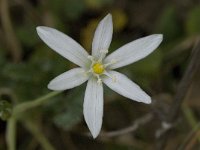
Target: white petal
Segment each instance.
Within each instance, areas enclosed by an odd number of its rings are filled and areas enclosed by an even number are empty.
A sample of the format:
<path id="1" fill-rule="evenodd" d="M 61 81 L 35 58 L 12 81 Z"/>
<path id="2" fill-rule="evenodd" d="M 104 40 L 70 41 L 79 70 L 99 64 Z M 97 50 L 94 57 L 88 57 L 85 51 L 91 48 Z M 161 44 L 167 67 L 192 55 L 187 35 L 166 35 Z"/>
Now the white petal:
<path id="1" fill-rule="evenodd" d="M 124 75 L 118 72 L 114 71 L 110 71 L 108 72 L 110 76 L 115 78 L 117 80 L 113 81 L 110 77 L 105 77 L 103 80 L 104 83 L 110 88 L 116 92 L 122 95 L 123 96 L 139 102 L 147 103 L 147 104 L 151 103 L 151 98 L 136 84 Z"/>
<path id="2" fill-rule="evenodd" d="M 92 44 L 92 56 L 97 57 L 95 58 L 99 58 L 101 54 L 100 55 L 100 50 L 108 50 L 109 47 L 112 39 L 113 29 L 112 17 L 111 14 L 108 14 L 99 24 L 95 32 Z M 105 58 L 105 55 L 104 56 Z"/>
<path id="3" fill-rule="evenodd" d="M 41 26 L 36 28 L 39 36 L 48 46 L 58 53 L 72 62 L 82 67 L 85 67 L 89 62 L 88 58 L 88 54 L 84 49 L 84 48 L 71 38 L 63 33 L 55 29 L 48 27 Z"/>
<path id="4" fill-rule="evenodd" d="M 102 124 L 103 112 L 103 89 L 102 84 L 98 84 L 96 79 L 95 78 L 91 78 L 88 82 L 86 89 L 84 101 L 83 112 L 84 110 L 84 117 L 90 131 L 94 139 L 95 138 L 98 136 L 98 135 L 101 129 Z"/>
<path id="5" fill-rule="evenodd" d="M 65 90 L 73 88 L 80 85 L 86 81 L 88 80 L 88 76 L 86 75 L 84 70 L 81 68 L 75 68 L 70 70 L 66 72 L 65 72 L 62 74 L 53 79 L 48 85 L 48 88 L 52 90 Z"/>
<path id="6" fill-rule="evenodd" d="M 161 34 L 156 34 L 148 36 L 136 40 L 125 45 L 118 49 L 114 52 L 109 55 L 105 58 L 105 63 L 108 63 L 114 60 L 117 62 L 108 67 L 110 67 L 110 69 L 114 69 L 122 67 L 135 62 L 145 57 L 155 50 L 163 40 L 163 35 Z"/>

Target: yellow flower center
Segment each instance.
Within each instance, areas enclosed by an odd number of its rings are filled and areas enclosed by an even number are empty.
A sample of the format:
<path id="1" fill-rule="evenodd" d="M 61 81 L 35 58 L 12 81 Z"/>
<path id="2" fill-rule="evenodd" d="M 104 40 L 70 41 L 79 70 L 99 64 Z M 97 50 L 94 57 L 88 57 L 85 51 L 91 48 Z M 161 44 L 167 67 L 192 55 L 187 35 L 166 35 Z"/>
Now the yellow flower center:
<path id="1" fill-rule="evenodd" d="M 102 74 L 103 73 L 105 69 L 103 65 L 100 63 L 95 63 L 92 68 L 94 72 L 94 73 L 98 74 Z"/>

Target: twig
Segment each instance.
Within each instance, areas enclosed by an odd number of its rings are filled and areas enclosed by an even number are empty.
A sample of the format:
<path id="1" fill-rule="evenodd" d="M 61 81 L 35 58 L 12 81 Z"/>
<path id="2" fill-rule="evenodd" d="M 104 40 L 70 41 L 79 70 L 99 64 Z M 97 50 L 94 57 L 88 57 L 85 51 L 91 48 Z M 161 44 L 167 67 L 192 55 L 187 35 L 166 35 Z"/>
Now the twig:
<path id="1" fill-rule="evenodd" d="M 16 150 L 16 119 L 14 118 L 10 118 L 8 121 L 7 125 L 6 134 L 6 143 L 7 141 L 8 150 Z"/>
<path id="2" fill-rule="evenodd" d="M 6 36 L 7 43 L 11 52 L 11 54 L 13 58 L 12 58 L 14 62 L 19 62 L 21 60 L 22 56 L 22 49 L 20 44 L 14 32 L 14 31 L 11 21 L 9 11 L 8 0 L 0 0 L 0 15 L 2 16 L 0 16 L 2 24 L 3 29 L 5 33 L 5 38 Z"/>
<path id="3" fill-rule="evenodd" d="M 200 131 L 196 132 L 195 134 L 186 146 L 185 150 L 189 150 L 193 149 L 193 147 L 197 141 L 198 138 L 200 134 Z"/>
<path id="4" fill-rule="evenodd" d="M 200 67 L 200 60 L 199 62 L 200 54 L 200 43 L 199 38 L 198 40 L 192 51 L 191 58 L 191 60 L 179 85 L 178 86 L 176 94 L 174 99 L 174 103 L 173 104 L 169 110 L 169 115 L 164 118 L 163 122 L 166 122 L 173 127 L 174 126 L 170 124 L 173 124 L 178 115 L 180 111 L 180 109 L 185 97 L 190 86 L 192 84 L 193 78 L 195 74 L 198 70 Z M 164 149 L 164 148 L 166 145 L 167 139 L 170 137 L 169 132 L 164 132 L 164 133 L 160 138 L 160 142 L 158 142 L 157 149 Z M 168 131 L 170 129 L 169 127 Z"/>
<path id="5" fill-rule="evenodd" d="M 189 51 L 191 47 L 194 47 L 192 46 L 196 43 L 194 42 L 197 41 L 199 37 L 197 36 L 193 37 L 186 38 L 186 39 L 182 41 L 170 51 L 167 53 L 163 61 L 166 63 L 170 63 L 172 59 L 174 59 L 178 57 L 180 56 L 178 55 L 180 55 L 186 51 Z"/>
<path id="6" fill-rule="evenodd" d="M 155 135 L 157 139 L 161 137 L 161 136 L 167 132 L 169 132 L 167 131 L 177 125 L 178 121 L 176 123 L 172 124 L 170 124 L 166 122 L 162 122 L 161 124 L 161 128 L 156 131 Z"/>
<path id="7" fill-rule="evenodd" d="M 190 140 L 191 142 L 193 138 L 194 139 L 195 137 L 195 139 L 199 136 L 200 132 L 199 128 L 200 130 L 200 123 L 198 123 L 186 137 L 182 144 L 179 146 L 178 150 L 184 150 L 186 146 L 187 148 L 188 146 L 186 145 L 190 145 L 189 142 L 190 144 Z"/>
<path id="8" fill-rule="evenodd" d="M 131 126 L 127 127 L 126 128 L 115 131 L 107 132 L 100 134 L 100 137 L 113 137 L 118 136 L 132 132 L 134 132 L 136 130 L 142 125 L 146 124 L 146 123 L 151 121 L 153 119 L 153 115 L 150 113 L 148 114 L 147 114 L 136 120 L 134 122 Z"/>
<path id="9" fill-rule="evenodd" d="M 193 78 L 196 72 L 199 70 L 200 66 L 200 60 L 199 62 L 200 54 L 200 41 L 198 40 L 192 52 L 191 60 L 185 73 L 179 85 L 175 96 L 173 105 L 171 107 L 169 117 L 167 119 L 168 122 L 173 122 L 176 118 L 178 114 L 180 111 L 180 109 L 185 97 L 190 86 L 192 84 Z"/>

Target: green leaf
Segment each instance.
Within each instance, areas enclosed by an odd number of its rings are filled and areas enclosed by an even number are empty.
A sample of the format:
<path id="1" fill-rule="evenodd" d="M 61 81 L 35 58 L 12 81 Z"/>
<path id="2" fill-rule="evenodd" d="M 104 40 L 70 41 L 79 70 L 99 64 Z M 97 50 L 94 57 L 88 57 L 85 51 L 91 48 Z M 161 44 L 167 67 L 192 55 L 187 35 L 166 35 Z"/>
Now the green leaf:
<path id="1" fill-rule="evenodd" d="M 5 62 L 6 64 L 5 55 L 5 50 L 4 49 L 0 47 L 0 68 L 2 68 L 4 64 Z M 0 44 L 1 44 L 1 43 L 0 42 Z"/>
<path id="2" fill-rule="evenodd" d="M 35 44 L 39 41 L 39 37 L 37 35 L 36 30 L 36 26 L 33 25 L 35 24 L 27 23 L 25 24 L 24 24 L 16 28 L 16 32 L 17 36 L 22 44 L 27 47 L 31 47 L 35 46 Z"/>
<path id="3" fill-rule="evenodd" d="M 191 10 L 188 15 L 186 25 L 186 30 L 189 35 L 195 35 L 200 34 L 200 6 L 197 6 Z"/>
<path id="4" fill-rule="evenodd" d="M 170 6 L 166 8 L 161 15 L 160 20 L 159 20 L 157 28 L 157 32 L 162 33 L 164 36 L 164 42 L 168 42 L 172 41 L 177 38 L 180 37 L 181 37 L 182 31 L 182 26 L 178 20 L 178 17 L 176 13 L 176 9 L 172 6 Z"/>
<path id="5" fill-rule="evenodd" d="M 110 4 L 113 3 L 113 0 L 85 0 L 86 5 L 90 8 L 94 9 L 98 9 L 102 8 L 102 7 Z"/>
<path id="6" fill-rule="evenodd" d="M 72 19 L 76 19 L 79 18 L 81 14 L 82 14 L 85 9 L 85 6 L 84 1 L 80 0 L 67 0 L 69 1 L 64 0 L 60 0 L 54 1 L 55 0 L 50 0 L 50 2 L 49 2 L 51 10 L 53 10 L 54 13 L 63 18 L 59 18 L 63 20 L 64 20 L 63 17 L 64 17 Z"/>

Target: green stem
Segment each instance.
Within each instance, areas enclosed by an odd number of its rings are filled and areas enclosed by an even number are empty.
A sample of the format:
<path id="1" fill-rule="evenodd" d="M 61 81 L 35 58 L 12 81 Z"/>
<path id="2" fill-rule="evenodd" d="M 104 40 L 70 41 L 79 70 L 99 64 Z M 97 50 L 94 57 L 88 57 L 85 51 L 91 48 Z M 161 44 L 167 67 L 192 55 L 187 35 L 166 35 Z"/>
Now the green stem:
<path id="1" fill-rule="evenodd" d="M 6 136 L 6 140 L 8 148 L 8 150 L 16 150 L 16 119 L 13 117 L 11 117 L 8 121 L 7 125 Z"/>
<path id="2" fill-rule="evenodd" d="M 63 91 L 53 91 L 55 92 L 50 92 L 50 93 L 46 95 L 31 101 L 26 102 L 19 104 L 16 106 L 15 107 L 13 111 L 14 116 L 15 115 L 19 115 L 18 114 L 23 112 L 29 109 L 40 105 L 49 100 L 49 98 L 51 98 L 61 93 Z"/>
<path id="3" fill-rule="evenodd" d="M 48 94 L 36 99 L 32 101 L 25 102 L 17 105 L 13 108 L 13 116 L 8 120 L 6 134 L 6 141 L 8 146 L 8 150 L 16 150 L 16 123 L 17 119 L 16 116 L 25 111 L 32 108 L 40 105 L 49 100 L 49 98 L 51 98 L 61 93 L 63 91 L 55 91 Z M 32 127 L 30 122 L 28 125 L 30 130 L 35 136 L 41 144 L 43 148 L 44 148 L 47 150 L 54 150 L 54 148 L 50 145 L 48 141 L 42 133 L 40 133 L 38 129 L 32 125 Z"/>

